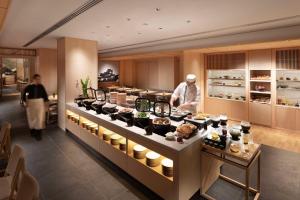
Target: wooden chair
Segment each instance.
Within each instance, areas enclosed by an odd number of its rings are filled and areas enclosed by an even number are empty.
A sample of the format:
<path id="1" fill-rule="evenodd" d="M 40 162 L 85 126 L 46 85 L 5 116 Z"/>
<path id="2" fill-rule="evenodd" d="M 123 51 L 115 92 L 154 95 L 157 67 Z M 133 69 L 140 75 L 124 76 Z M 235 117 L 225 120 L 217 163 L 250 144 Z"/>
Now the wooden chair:
<path id="1" fill-rule="evenodd" d="M 27 172 L 24 172 L 22 176 L 19 188 L 16 195 L 16 200 L 38 200 L 39 198 L 39 185 L 37 181 L 32 175 Z"/>
<path id="2" fill-rule="evenodd" d="M 11 153 L 11 124 L 7 122 L 4 122 L 1 127 L 0 136 L 0 160 L 8 160 Z"/>
<path id="3" fill-rule="evenodd" d="M 12 199 L 14 196 L 18 188 L 18 186 L 20 179 L 20 173 L 24 173 L 25 167 L 24 154 L 23 150 L 20 146 L 16 145 L 15 146 L 11 155 L 9 159 L 9 161 L 3 177 L 0 177 L 0 200 Z"/>

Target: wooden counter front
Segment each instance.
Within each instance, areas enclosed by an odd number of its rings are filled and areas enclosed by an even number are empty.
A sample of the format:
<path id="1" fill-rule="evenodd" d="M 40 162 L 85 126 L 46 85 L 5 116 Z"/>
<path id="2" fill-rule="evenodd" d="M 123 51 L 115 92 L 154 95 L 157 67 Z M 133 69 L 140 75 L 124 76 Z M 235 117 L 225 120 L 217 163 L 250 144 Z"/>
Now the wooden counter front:
<path id="1" fill-rule="evenodd" d="M 248 121 L 249 120 L 248 115 L 248 104 L 246 101 L 232 100 L 218 98 L 212 97 L 206 97 L 205 100 L 205 113 L 209 113 L 214 115 L 218 115 L 222 113 L 226 114 L 230 120 L 237 120 L 239 121 L 244 120 Z"/>
<path id="2" fill-rule="evenodd" d="M 202 136 L 207 133 L 203 130 L 193 137 L 187 140 L 182 144 L 175 141 L 168 141 L 163 137 L 155 134 L 151 135 L 145 135 L 145 130 L 137 127 L 127 127 L 126 123 L 118 120 L 112 121 L 109 116 L 101 114 L 96 116 L 95 111 L 86 111 L 85 108 L 79 107 L 73 103 L 68 103 L 66 106 L 66 128 L 92 148 L 104 156 L 122 169 L 136 179 L 165 199 L 172 200 L 185 200 L 191 198 L 200 188 L 200 156 Z M 150 150 L 160 154 L 162 158 L 167 158 L 173 160 L 173 177 L 168 177 L 162 174 L 161 164 L 157 167 L 150 167 L 146 165 L 145 160 L 141 160 L 135 159 L 132 155 L 132 144 L 140 144 Z M 111 145 L 109 141 L 104 141 L 102 135 L 103 130 L 112 131 L 117 134 L 126 139 L 126 152 L 122 151 L 115 146 Z M 97 136 L 87 131 L 79 125 L 81 118 L 97 124 L 99 132 Z M 205 188 L 209 188 L 214 183 L 215 179 L 210 179 L 207 177 L 213 174 L 219 174 L 220 169 L 218 165 L 213 171 L 210 169 L 209 173 L 202 172 L 207 175 L 201 178 L 206 179 Z M 79 123 L 75 123 L 68 118 L 71 112 L 79 117 Z M 177 126 L 181 123 L 172 121 L 173 125 Z M 208 159 L 202 164 L 211 163 Z"/>

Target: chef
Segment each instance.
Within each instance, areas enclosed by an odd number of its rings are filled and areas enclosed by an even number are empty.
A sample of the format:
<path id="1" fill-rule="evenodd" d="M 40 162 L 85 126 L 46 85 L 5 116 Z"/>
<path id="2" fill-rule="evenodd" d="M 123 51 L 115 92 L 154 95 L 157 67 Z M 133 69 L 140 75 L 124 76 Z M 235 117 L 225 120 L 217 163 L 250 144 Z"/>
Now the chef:
<path id="1" fill-rule="evenodd" d="M 33 77 L 33 82 L 24 89 L 22 99 L 26 108 L 27 117 L 31 135 L 35 137 L 38 141 L 42 139 L 41 131 L 45 128 L 45 102 L 48 102 L 48 96 L 46 91 L 44 87 L 41 83 L 41 78 L 39 74 L 35 74 Z"/>
<path id="2" fill-rule="evenodd" d="M 196 75 L 192 74 L 188 74 L 186 77 L 186 81 L 179 84 L 173 93 L 170 101 L 170 105 L 173 107 L 174 102 L 178 99 L 179 99 L 179 104 L 178 109 L 186 111 L 186 110 L 191 112 L 194 113 L 197 111 L 197 105 L 199 104 L 200 100 L 200 88 L 195 84 L 196 82 Z"/>

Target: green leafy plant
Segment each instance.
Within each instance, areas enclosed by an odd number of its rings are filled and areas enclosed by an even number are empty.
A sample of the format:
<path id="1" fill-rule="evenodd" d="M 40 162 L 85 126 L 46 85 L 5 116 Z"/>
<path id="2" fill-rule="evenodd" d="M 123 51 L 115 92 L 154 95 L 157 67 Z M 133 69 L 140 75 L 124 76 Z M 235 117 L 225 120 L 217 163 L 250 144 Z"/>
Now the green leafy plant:
<path id="1" fill-rule="evenodd" d="M 88 76 L 85 80 L 79 79 L 81 80 L 81 84 L 82 88 L 83 96 L 86 97 L 88 96 L 88 91 L 87 93 L 88 88 L 88 84 L 90 79 L 89 78 Z"/>

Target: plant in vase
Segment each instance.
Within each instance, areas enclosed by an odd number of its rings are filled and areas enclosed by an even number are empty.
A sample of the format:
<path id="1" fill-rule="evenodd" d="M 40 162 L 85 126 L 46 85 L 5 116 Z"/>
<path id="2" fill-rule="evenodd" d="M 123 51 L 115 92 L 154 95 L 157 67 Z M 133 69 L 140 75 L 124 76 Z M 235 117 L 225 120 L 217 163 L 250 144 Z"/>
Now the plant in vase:
<path id="1" fill-rule="evenodd" d="M 88 97 L 88 91 L 87 93 L 89 81 L 89 77 L 88 76 L 85 80 L 81 79 L 81 83 L 83 95 L 84 97 Z"/>

